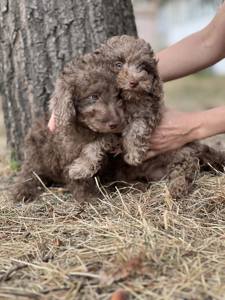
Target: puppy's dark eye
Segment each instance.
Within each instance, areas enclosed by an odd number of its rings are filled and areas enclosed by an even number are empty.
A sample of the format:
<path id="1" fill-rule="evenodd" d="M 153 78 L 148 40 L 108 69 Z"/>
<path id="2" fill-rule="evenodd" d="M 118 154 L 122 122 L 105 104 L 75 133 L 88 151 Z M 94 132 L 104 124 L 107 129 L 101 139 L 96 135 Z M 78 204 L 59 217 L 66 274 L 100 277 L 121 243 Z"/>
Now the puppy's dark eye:
<path id="1" fill-rule="evenodd" d="M 118 69 L 122 69 L 123 65 L 124 64 L 120 61 L 118 61 L 115 63 L 115 67 Z"/>
<path id="2" fill-rule="evenodd" d="M 144 62 L 140 63 L 137 67 L 137 68 L 141 73 L 141 71 L 145 71 L 150 74 L 151 73 L 153 72 L 153 68 L 149 62 Z"/>
<path id="3" fill-rule="evenodd" d="M 77 99 L 76 104 L 79 110 L 79 108 L 81 108 L 86 107 L 90 105 L 92 105 L 96 103 L 98 101 L 99 97 L 97 94 L 94 94 L 83 98 Z"/>
<path id="4" fill-rule="evenodd" d="M 90 95 L 88 98 L 89 103 L 95 103 L 99 98 L 99 96 L 97 95 Z"/>

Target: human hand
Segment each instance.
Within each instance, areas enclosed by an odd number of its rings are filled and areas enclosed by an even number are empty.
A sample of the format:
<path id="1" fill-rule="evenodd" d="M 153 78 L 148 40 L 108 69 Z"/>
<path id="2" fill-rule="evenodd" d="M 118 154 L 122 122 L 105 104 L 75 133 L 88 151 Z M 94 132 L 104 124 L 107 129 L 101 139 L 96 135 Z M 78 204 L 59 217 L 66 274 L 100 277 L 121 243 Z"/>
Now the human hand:
<path id="1" fill-rule="evenodd" d="M 177 149 L 190 142 L 198 139 L 198 130 L 200 127 L 200 121 L 198 118 L 198 113 L 192 112 L 182 112 L 171 109 L 166 108 L 163 114 L 162 120 L 159 126 L 154 131 L 150 141 L 150 150 L 146 158 L 147 159 L 157 155 L 168 151 Z"/>
<path id="2" fill-rule="evenodd" d="M 52 113 L 48 123 L 48 127 L 51 132 L 54 132 L 55 128 L 55 117 L 54 113 Z"/>

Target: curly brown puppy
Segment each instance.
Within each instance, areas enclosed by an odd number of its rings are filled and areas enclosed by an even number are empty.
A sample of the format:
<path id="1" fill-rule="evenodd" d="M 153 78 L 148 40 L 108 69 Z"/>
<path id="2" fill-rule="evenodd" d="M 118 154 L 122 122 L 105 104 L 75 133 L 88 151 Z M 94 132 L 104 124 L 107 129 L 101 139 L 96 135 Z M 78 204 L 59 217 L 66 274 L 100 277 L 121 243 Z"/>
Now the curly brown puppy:
<path id="1" fill-rule="evenodd" d="M 154 56 L 154 53 L 149 44 L 142 39 L 136 38 L 131 36 L 124 35 L 112 37 L 95 52 L 97 55 L 101 55 L 109 66 L 112 72 L 116 74 L 118 87 L 122 90 L 122 96 L 124 104 L 125 114 L 127 121 L 127 125 L 123 132 L 123 147 L 125 154 L 124 158 L 127 163 L 131 165 L 138 165 L 145 160 L 146 154 L 149 149 L 149 141 L 152 132 L 158 124 L 161 118 L 163 92 L 162 85 L 157 69 L 157 62 Z"/>
<path id="2" fill-rule="evenodd" d="M 125 124 L 124 111 L 120 93 L 116 85 L 115 78 L 109 71 L 102 58 L 93 54 L 87 54 L 80 58 L 76 58 L 66 65 L 63 72 L 57 80 L 55 92 L 50 102 L 50 108 L 54 113 L 58 130 L 68 135 L 68 126 L 73 118 L 71 106 L 73 102 L 74 94 L 82 99 L 89 98 L 89 104 L 94 104 L 94 107 L 90 105 L 87 109 L 82 103 L 83 108 L 82 117 L 78 116 L 79 122 L 88 122 L 90 130 L 107 133 L 118 133 L 122 131 Z M 79 157 L 73 163 L 70 168 L 69 173 L 71 179 L 76 179 L 89 178 L 96 174 L 101 167 L 101 163 L 104 159 L 106 150 L 109 151 L 109 139 L 115 142 L 115 135 L 110 136 L 105 134 L 107 147 L 104 148 L 104 141 L 103 136 L 100 140 L 96 139 L 93 143 L 87 143 L 83 147 Z M 102 106 L 101 96 L 102 91 L 104 91 L 104 96 L 109 105 L 106 111 Z M 118 143 L 111 142 L 111 151 L 119 152 L 121 148 Z M 82 91 L 78 93 L 76 85 L 82 86 Z M 92 72 L 96 69 L 98 70 L 98 75 Z M 86 71 L 85 75 L 81 72 Z M 93 119 L 94 124 L 91 123 Z"/>
<path id="3" fill-rule="evenodd" d="M 75 60 L 67 65 L 57 81 L 55 91 L 50 101 L 55 114 L 57 127 L 54 133 L 50 133 L 47 128 L 46 122 L 41 121 L 32 128 L 26 139 L 25 146 L 26 151 L 24 164 L 14 193 L 14 200 L 28 200 L 35 197 L 39 192 L 41 184 L 35 177 L 34 173 L 39 176 L 44 183 L 52 182 L 58 182 L 66 184 L 77 200 L 88 199 L 90 195 L 96 192 L 93 178 L 76 180 L 73 175 L 77 173 L 77 161 L 86 145 L 91 144 L 90 150 L 84 153 L 87 161 L 82 160 L 85 164 L 88 173 L 91 172 L 95 173 L 99 170 L 89 170 L 96 167 L 102 166 L 104 160 L 103 157 L 106 151 L 113 152 L 115 147 L 117 149 L 119 140 L 116 133 L 121 132 L 124 122 L 124 116 L 121 101 L 118 96 L 118 89 L 115 80 L 109 72 L 100 65 L 97 67 L 96 62 L 92 60 L 90 55 Z M 86 178 L 85 173 L 81 177 Z"/>

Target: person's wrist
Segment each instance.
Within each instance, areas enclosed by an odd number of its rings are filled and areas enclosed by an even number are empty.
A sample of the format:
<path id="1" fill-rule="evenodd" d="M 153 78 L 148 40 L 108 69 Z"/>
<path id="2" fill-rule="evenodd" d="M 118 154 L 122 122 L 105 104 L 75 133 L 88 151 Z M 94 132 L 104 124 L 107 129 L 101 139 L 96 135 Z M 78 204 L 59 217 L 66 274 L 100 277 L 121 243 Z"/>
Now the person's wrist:
<path id="1" fill-rule="evenodd" d="M 224 118 L 225 110 L 225 106 L 220 106 L 222 107 L 216 107 L 212 109 L 199 112 L 198 120 L 201 126 L 199 128 L 198 133 L 199 139 L 202 139 L 210 137 L 215 135 L 220 134 L 225 132 L 225 125 Z"/>
<path id="2" fill-rule="evenodd" d="M 204 138 L 205 133 L 205 129 L 203 120 L 200 112 L 193 112 L 189 114 L 189 122 L 188 122 L 190 125 L 188 134 L 187 138 L 188 142 L 190 142 Z"/>

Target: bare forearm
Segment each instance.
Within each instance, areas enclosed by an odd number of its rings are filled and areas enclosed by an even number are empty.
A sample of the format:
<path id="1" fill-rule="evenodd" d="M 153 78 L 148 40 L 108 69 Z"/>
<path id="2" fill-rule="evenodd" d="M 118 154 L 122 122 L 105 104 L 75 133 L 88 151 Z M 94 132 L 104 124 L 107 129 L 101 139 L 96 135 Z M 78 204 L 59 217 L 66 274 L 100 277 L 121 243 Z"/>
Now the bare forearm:
<path id="1" fill-rule="evenodd" d="M 195 113 L 195 117 L 199 123 L 199 125 L 193 133 L 193 139 L 202 139 L 219 134 L 224 133 L 225 133 L 225 106 L 220 106 L 222 107 L 217 107 L 209 110 L 198 112 Z"/>
<path id="2" fill-rule="evenodd" d="M 172 80 L 183 77 L 190 74 L 194 73 L 207 67 L 213 64 L 217 61 L 217 57 L 213 57 L 209 52 L 211 47 L 204 45 L 203 37 L 201 32 L 197 32 L 175 44 L 169 48 L 165 49 L 158 53 L 158 57 L 159 61 L 158 66 L 159 72 L 161 77 L 164 82 Z"/>

